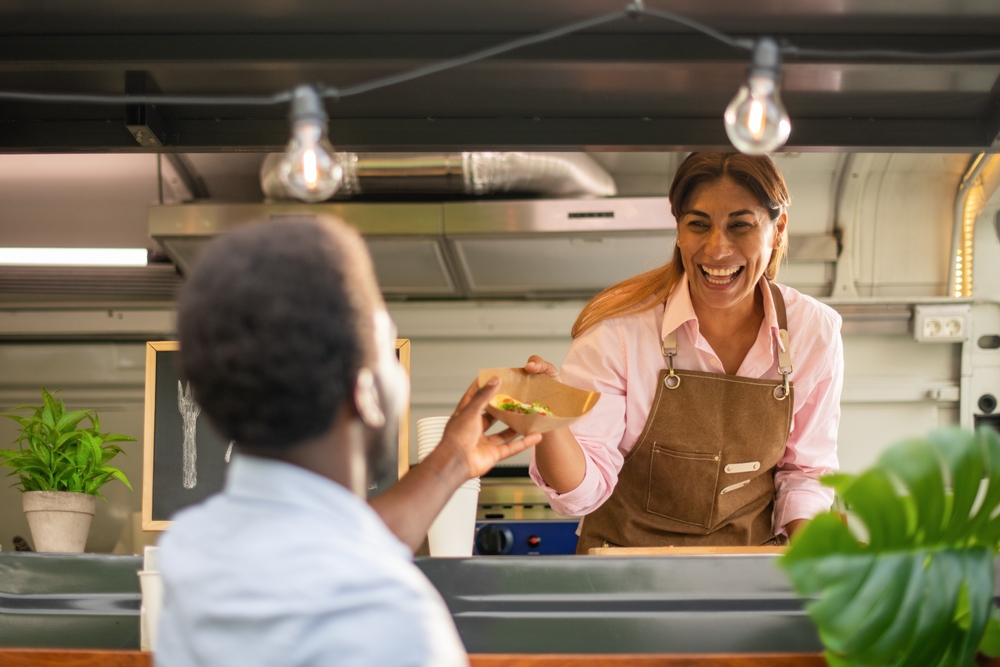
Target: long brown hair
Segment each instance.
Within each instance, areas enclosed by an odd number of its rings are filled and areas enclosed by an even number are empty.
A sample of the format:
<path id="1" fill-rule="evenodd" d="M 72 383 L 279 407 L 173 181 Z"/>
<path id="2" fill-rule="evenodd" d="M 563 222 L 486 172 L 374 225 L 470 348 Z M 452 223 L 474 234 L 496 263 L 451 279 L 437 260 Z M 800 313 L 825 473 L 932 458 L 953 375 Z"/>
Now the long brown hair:
<path id="1" fill-rule="evenodd" d="M 790 197 L 784 179 L 771 159 L 766 156 L 749 156 L 739 153 L 693 153 L 685 159 L 676 172 L 668 193 L 673 217 L 679 222 L 687 200 L 696 186 L 727 176 L 748 189 L 768 212 L 772 221 L 777 220 L 790 204 Z M 671 261 L 663 266 L 625 280 L 602 291 L 586 305 L 573 326 L 571 335 L 575 338 L 605 319 L 645 311 L 664 301 L 683 276 L 684 270 L 679 247 L 675 247 Z M 764 273 L 770 281 L 776 279 L 780 263 L 786 251 L 787 245 L 786 236 L 782 235 L 779 246 L 773 252 Z"/>

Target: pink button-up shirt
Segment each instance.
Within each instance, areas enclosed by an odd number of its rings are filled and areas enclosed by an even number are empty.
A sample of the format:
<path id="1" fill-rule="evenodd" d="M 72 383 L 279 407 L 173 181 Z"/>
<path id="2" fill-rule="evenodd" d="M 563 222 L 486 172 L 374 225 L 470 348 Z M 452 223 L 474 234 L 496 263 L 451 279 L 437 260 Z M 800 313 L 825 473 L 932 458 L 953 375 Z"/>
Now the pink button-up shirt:
<path id="1" fill-rule="evenodd" d="M 553 509 L 562 515 L 583 516 L 599 508 L 612 494 L 626 455 L 634 447 L 646 423 L 656 393 L 659 372 L 668 366 L 661 350 L 663 336 L 676 329 L 678 349 L 674 368 L 724 374 L 721 361 L 700 332 L 685 276 L 664 304 L 643 312 L 601 321 L 572 342 L 560 375 L 565 384 L 603 394 L 593 410 L 570 427 L 586 458 L 586 474 L 578 487 L 560 495 L 545 483 L 531 454 L 530 476 L 549 496 Z M 841 318 L 833 309 L 787 286 L 779 286 L 785 302 L 793 365 L 794 401 L 792 424 L 785 452 L 775 471 L 776 499 L 774 521 L 775 534 L 783 534 L 785 525 L 796 519 L 809 519 L 831 507 L 835 492 L 820 484 L 817 477 L 839 469 L 836 447 L 843 376 L 843 349 L 840 334 Z M 779 326 L 771 294 L 762 278 L 764 317 L 758 336 L 736 375 L 754 378 L 779 379 L 776 349 Z"/>

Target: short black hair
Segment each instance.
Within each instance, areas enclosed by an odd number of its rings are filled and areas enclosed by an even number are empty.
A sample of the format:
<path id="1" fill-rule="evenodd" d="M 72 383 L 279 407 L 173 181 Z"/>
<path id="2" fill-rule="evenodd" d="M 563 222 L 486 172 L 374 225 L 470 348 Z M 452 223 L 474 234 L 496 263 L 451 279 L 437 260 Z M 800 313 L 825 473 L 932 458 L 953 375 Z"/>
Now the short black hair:
<path id="1" fill-rule="evenodd" d="M 189 381 L 196 401 L 224 437 L 250 449 L 283 450 L 323 433 L 331 426 L 338 410 L 352 394 L 358 371 L 372 359 L 372 312 L 381 301 L 367 251 L 357 232 L 334 220 L 280 220 L 245 227 L 214 240 L 200 257 L 179 295 L 178 320 L 180 374 Z"/>

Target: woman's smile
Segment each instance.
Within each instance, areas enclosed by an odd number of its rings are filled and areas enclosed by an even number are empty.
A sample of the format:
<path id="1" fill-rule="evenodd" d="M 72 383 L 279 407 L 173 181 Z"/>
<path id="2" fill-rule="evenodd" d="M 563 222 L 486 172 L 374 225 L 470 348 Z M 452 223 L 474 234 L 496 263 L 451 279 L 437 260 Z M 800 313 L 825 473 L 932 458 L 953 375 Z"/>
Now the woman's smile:
<path id="1" fill-rule="evenodd" d="M 698 266 L 706 281 L 711 285 L 716 287 L 727 288 L 734 285 L 744 270 L 744 266 L 733 266 L 721 268 L 717 267 L 699 264 Z"/>

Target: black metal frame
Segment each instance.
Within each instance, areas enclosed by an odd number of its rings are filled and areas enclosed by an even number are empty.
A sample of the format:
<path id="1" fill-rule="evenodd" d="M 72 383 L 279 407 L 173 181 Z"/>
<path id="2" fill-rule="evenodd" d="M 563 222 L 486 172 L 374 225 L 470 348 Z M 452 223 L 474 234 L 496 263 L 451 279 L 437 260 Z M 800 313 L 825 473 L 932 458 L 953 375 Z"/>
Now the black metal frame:
<path id="1" fill-rule="evenodd" d="M 482 148 L 598 150 L 633 149 L 658 150 L 729 149 L 720 116 L 746 72 L 747 52 L 648 17 L 638 22 L 622 20 L 596 31 L 571 35 L 497 56 L 485 62 L 327 105 L 331 117 L 330 138 L 336 147 L 353 150 L 457 150 Z M 196 10 L 182 2 L 163 30 L 148 30 L 152 14 L 99 3 L 89 8 L 72 7 L 85 21 L 57 15 L 46 34 L 17 34 L 38 19 L 28 7 L 0 12 L 0 76 L 0 89 L 117 94 L 159 90 L 165 93 L 270 94 L 306 81 L 340 87 L 506 42 L 515 36 L 599 13 L 596 4 L 555 3 L 533 18 L 485 15 L 489 7 L 461 12 L 450 2 L 430 3 L 407 33 L 387 19 L 393 34 L 372 31 L 373 18 L 360 9 L 342 19 L 340 33 L 322 32 L 339 19 L 336 8 L 302 5 L 268 33 L 244 28 L 257 19 L 232 8 L 234 32 L 205 32 Z M 885 57 L 850 58 L 786 56 L 785 75 L 804 64 L 827 65 L 846 79 L 825 90 L 785 90 L 784 99 L 794 122 L 786 150 L 947 151 L 994 151 L 1000 131 L 1000 57 L 989 56 L 972 63 L 898 64 Z M 0 102 L 0 152 L 281 150 L 288 138 L 285 104 L 267 107 L 119 105 L 95 106 Z M 749 0 L 743 14 L 720 12 L 698 18 L 733 33 L 756 34 L 771 24 L 776 38 L 802 49 L 838 51 L 876 49 L 933 53 L 993 49 L 1000 43 L 1000 11 L 979 18 L 950 12 L 870 16 L 858 10 L 828 16 L 821 13 L 776 15 L 765 3 Z M 929 82 L 915 90 L 897 90 L 896 80 L 903 67 L 910 78 Z M 958 82 L 975 67 L 978 84 Z M 499 29 L 489 34 L 481 28 L 495 18 Z M 980 84 L 984 73 L 994 79 L 991 90 Z M 869 81 L 852 89 L 855 74 Z M 801 69 L 798 80 L 816 75 Z M 509 32 L 515 22 L 524 33 Z M 400 14 L 418 10 L 399 6 Z M 309 11 L 319 12 L 311 25 Z"/>

